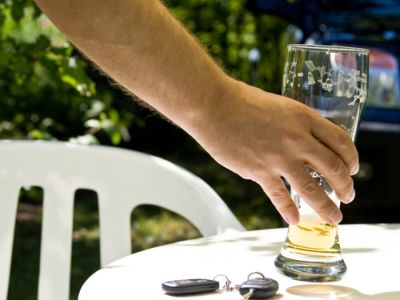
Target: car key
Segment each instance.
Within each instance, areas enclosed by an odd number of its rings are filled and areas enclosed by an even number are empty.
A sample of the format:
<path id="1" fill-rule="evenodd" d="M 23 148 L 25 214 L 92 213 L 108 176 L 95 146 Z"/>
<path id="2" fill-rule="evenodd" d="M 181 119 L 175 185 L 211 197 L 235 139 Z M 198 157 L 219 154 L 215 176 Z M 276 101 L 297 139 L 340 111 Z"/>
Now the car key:
<path id="1" fill-rule="evenodd" d="M 257 278 L 249 279 L 241 284 L 239 287 L 239 292 L 244 298 L 244 300 L 255 299 L 265 299 L 269 298 L 273 296 L 278 292 L 279 286 L 278 282 L 272 279 L 263 277 L 261 278 Z"/>
<path id="2" fill-rule="evenodd" d="M 219 282 L 214 280 L 199 278 L 195 278 L 193 279 L 189 279 L 173 280 L 162 283 L 162 288 L 167 294 L 172 295 L 185 295 L 205 293 L 214 292 L 219 289 Z"/>

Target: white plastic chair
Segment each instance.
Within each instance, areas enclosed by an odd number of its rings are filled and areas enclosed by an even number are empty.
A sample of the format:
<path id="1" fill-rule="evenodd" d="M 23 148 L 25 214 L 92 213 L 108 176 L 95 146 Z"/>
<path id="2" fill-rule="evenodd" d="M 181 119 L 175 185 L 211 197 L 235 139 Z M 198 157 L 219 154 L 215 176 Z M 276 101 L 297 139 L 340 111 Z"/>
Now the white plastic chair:
<path id="1" fill-rule="evenodd" d="M 44 192 L 38 300 L 67 300 L 69 296 L 71 249 L 73 222 L 73 205 L 75 190 L 82 188 L 97 191 L 99 206 L 101 266 L 131 253 L 130 216 L 133 209 L 140 204 L 150 204 L 166 208 L 186 218 L 205 236 L 223 233 L 230 230 L 242 231 L 244 229 L 223 201 L 204 181 L 185 170 L 160 158 L 138 152 L 102 146 L 82 146 L 60 142 L 6 141 L 0 141 L 0 300 L 6 300 L 8 287 L 14 229 L 19 191 L 22 186 L 41 186 Z"/>

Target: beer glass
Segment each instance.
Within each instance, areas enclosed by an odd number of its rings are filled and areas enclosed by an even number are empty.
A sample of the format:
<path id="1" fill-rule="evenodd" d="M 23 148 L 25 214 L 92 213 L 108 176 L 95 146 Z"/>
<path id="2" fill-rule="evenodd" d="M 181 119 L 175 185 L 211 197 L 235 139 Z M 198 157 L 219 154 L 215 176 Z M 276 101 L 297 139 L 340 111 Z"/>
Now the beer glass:
<path id="1" fill-rule="evenodd" d="M 308 45 L 289 45 L 283 80 L 283 95 L 299 101 L 314 109 L 347 132 L 354 141 L 360 120 L 360 116 L 367 97 L 368 71 L 368 50 L 359 48 L 336 46 Z M 347 269 L 341 255 L 337 225 L 328 223 L 321 219 L 311 207 L 297 194 L 295 190 L 291 188 L 291 197 L 299 209 L 300 221 L 298 225 L 289 225 L 287 237 L 275 262 L 276 267 L 284 274 L 295 279 L 307 281 L 336 281 L 341 279 Z M 338 207 L 340 202 L 324 177 L 315 170 L 308 169 L 311 175 L 319 184 L 330 198 Z"/>

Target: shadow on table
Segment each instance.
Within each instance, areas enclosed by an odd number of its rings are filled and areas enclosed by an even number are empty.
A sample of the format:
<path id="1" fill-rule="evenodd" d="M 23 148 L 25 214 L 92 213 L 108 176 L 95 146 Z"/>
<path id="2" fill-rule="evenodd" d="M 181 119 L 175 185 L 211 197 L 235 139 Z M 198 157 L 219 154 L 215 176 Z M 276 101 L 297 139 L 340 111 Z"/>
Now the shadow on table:
<path id="1" fill-rule="evenodd" d="M 400 228 L 400 224 L 378 224 L 379 226 L 389 230 L 399 230 Z"/>
<path id="2" fill-rule="evenodd" d="M 257 252 L 258 254 L 265 255 L 278 254 L 280 251 L 283 242 L 267 242 L 263 240 L 256 236 L 247 236 L 245 237 L 228 237 L 220 238 L 222 237 L 214 238 L 216 237 L 203 238 L 192 240 L 184 241 L 179 243 L 180 246 L 197 247 L 209 246 L 209 245 L 225 243 L 240 243 L 250 249 L 250 251 Z"/>
<path id="3" fill-rule="evenodd" d="M 360 300 L 396 300 L 400 299 L 400 291 L 395 291 L 389 292 L 370 295 L 366 295 L 362 293 L 355 289 L 343 286 L 336 285 L 320 284 L 309 284 L 305 285 L 300 285 L 287 288 L 286 290 L 288 293 L 303 297 L 307 299 L 324 299 L 347 300 L 351 300 L 355 299 Z"/>
<path id="4" fill-rule="evenodd" d="M 186 299 L 193 298 L 194 300 L 209 299 L 213 299 L 217 300 L 222 299 L 230 299 L 227 297 L 220 297 L 226 292 L 222 291 L 219 291 L 221 292 L 206 293 L 190 295 L 184 295 L 184 299 Z M 284 296 L 281 294 L 279 293 L 277 294 L 271 298 L 268 298 L 268 300 L 279 300 L 284 299 Z M 171 298 L 174 297 L 174 299 L 178 299 L 182 296 L 170 296 Z M 242 299 L 244 298 L 236 297 L 231 297 L 231 299 L 237 299 L 235 300 Z"/>
<path id="5" fill-rule="evenodd" d="M 341 249 L 342 253 L 345 254 L 363 253 L 367 253 L 377 251 L 377 249 L 375 248 L 347 248 L 345 247 Z"/>

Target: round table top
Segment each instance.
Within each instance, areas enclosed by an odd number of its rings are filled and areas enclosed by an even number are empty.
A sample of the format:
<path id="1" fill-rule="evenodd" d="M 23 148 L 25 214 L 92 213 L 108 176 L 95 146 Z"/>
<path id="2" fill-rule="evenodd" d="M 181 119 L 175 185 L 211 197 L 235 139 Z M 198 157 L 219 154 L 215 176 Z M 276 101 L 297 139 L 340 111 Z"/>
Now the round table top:
<path id="1" fill-rule="evenodd" d="M 274 259 L 279 253 L 281 245 L 286 237 L 287 228 L 241 232 L 191 240 L 154 248 L 125 257 L 96 272 L 83 284 L 78 300 L 128 300 L 138 299 L 142 300 L 179 299 L 165 294 L 160 286 L 164 281 L 189 278 L 206 278 L 211 279 L 218 274 L 225 274 L 235 284 L 239 284 L 247 279 L 248 273 L 259 272 L 278 281 L 280 286 L 278 293 L 273 299 L 303 299 L 396 300 L 400 299 L 400 279 L 398 273 L 400 269 L 400 224 L 380 224 L 378 225 L 339 225 L 339 235 L 343 257 L 347 265 L 347 272 L 341 281 L 329 283 L 312 283 L 293 280 L 279 273 L 274 266 Z M 212 293 L 193 296 L 179 296 L 180 299 L 202 300 L 209 299 L 242 299 L 238 291 Z"/>

